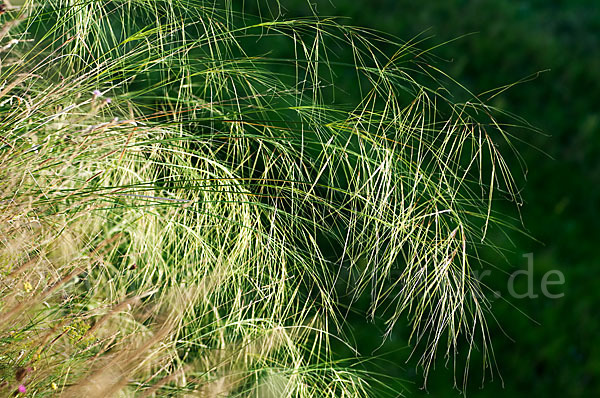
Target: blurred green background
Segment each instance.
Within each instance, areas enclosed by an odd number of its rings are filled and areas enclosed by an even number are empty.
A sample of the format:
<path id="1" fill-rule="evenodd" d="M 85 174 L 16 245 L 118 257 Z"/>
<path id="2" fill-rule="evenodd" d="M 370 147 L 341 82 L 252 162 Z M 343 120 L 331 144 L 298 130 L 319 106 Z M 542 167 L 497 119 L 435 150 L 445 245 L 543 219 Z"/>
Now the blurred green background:
<path id="1" fill-rule="evenodd" d="M 487 376 L 482 389 L 480 362 L 475 358 L 471 365 L 467 397 L 503 396 L 518 397 L 600 397 L 600 348 L 595 339 L 600 336 L 598 272 L 598 230 L 600 199 L 600 2 L 596 0 L 547 1 L 467 0 L 432 0 L 419 2 L 403 0 L 312 0 L 314 7 L 320 16 L 341 16 L 350 18 L 344 23 L 372 28 L 409 40 L 416 36 L 429 39 L 419 46 L 428 48 L 450 41 L 433 51 L 441 58 L 435 64 L 475 94 L 516 82 L 542 71 L 536 78 L 513 87 L 492 100 L 491 104 L 521 116 L 546 134 L 515 132 L 524 142 L 514 142 L 529 167 L 523 185 L 524 206 L 520 209 L 525 229 L 535 240 L 517 233 L 494 237 L 494 242 L 507 249 L 506 260 L 485 257 L 499 267 L 483 280 L 502 293 L 502 299 L 492 300 L 497 323 L 490 321 L 490 328 L 502 381 L 496 374 L 492 380 Z M 426 391 L 422 389 L 423 381 L 412 360 L 406 361 L 410 351 L 406 346 L 406 333 L 400 329 L 381 347 L 382 328 L 357 315 L 351 318 L 353 335 L 362 354 L 380 356 L 369 367 L 396 378 L 396 383 L 407 387 L 409 396 L 456 396 L 460 393 L 453 388 L 452 363 L 446 364 L 442 357 L 429 376 Z M 510 272 L 527 269 L 527 252 L 533 255 L 533 288 L 538 298 L 511 298 L 506 289 Z M 312 14 L 305 0 L 281 0 L 279 7 L 273 0 L 272 13 L 292 18 Z M 565 276 L 565 285 L 549 287 L 552 293 L 565 295 L 560 298 L 544 298 L 540 286 L 544 273 L 559 269 Z M 266 13 L 265 5 L 254 0 L 245 0 L 245 11 Z M 527 289 L 527 278 L 521 274 L 516 280 L 516 290 L 521 293 Z M 507 204 L 506 211 L 515 215 L 514 204 Z M 458 383 L 462 383 L 462 372 L 459 368 Z"/>

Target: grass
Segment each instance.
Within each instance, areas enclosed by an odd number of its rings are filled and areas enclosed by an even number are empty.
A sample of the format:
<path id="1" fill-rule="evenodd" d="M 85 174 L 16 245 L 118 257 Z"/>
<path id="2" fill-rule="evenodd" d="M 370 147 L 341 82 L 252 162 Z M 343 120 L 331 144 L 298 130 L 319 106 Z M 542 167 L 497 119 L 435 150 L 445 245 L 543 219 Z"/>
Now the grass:
<path id="1" fill-rule="evenodd" d="M 498 112 L 475 98 L 466 103 L 455 103 L 439 81 L 447 76 L 431 65 L 429 52 L 377 32 L 346 26 L 331 18 L 261 19 L 235 12 L 225 4 L 207 1 L 57 1 L 29 2 L 2 15 L 0 87 L 2 262 L 0 358 L 3 394 L 25 387 L 37 397 L 61 393 L 66 396 L 367 396 L 384 378 L 361 371 L 360 346 L 352 358 L 337 358 L 332 346 L 350 343 L 344 320 L 360 297 L 371 297 L 366 317 L 385 320 L 388 334 L 398 327 L 410 328 L 412 345 L 426 376 L 439 352 L 456 362 L 459 350 L 481 350 L 485 366 L 494 366 L 486 321 L 489 306 L 472 271 L 479 264 L 477 254 L 489 228 L 511 226 L 491 210 L 496 198 L 520 199 L 508 165 L 498 150 L 498 142 L 510 144 L 510 134 L 491 116 Z M 336 79 L 350 77 L 361 87 L 362 98 L 347 98 L 336 87 Z M 376 47 L 381 42 L 397 44 L 396 54 L 382 54 Z M 346 64 L 336 59 L 341 51 L 352 52 L 354 64 Z M 285 42 L 288 54 L 268 53 Z M 459 386 L 466 380 L 467 371 L 456 379 Z"/>

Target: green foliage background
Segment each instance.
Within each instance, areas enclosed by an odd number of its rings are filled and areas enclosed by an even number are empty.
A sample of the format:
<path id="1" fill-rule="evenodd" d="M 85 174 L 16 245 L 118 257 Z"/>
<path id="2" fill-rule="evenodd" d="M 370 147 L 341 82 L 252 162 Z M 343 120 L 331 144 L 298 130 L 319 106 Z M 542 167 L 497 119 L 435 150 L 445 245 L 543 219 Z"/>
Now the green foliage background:
<path id="1" fill-rule="evenodd" d="M 503 329 L 491 323 L 496 355 L 504 383 L 497 378 L 482 389 L 476 374 L 479 370 L 473 367 L 471 382 L 467 395 L 473 397 L 501 396 L 522 397 L 579 397 L 600 395 L 600 349 L 597 343 L 600 327 L 598 320 L 598 229 L 600 202 L 600 60 L 600 3 L 593 0 L 566 1 L 440 0 L 417 2 L 406 0 L 319 1 L 314 2 L 319 15 L 340 15 L 350 17 L 350 24 L 371 27 L 407 40 L 417 35 L 430 38 L 422 47 L 426 48 L 462 37 L 436 49 L 442 69 L 473 92 L 478 93 L 519 81 L 539 71 L 545 71 L 531 81 L 513 87 L 493 99 L 492 104 L 518 114 L 548 135 L 528 135 L 518 149 L 529 166 L 523 192 L 525 203 L 521 210 L 525 227 L 539 242 L 513 233 L 503 244 L 511 250 L 507 255 L 508 264 L 483 280 L 506 293 L 507 275 L 501 272 L 527 268 L 524 253 L 534 253 L 534 287 L 540 296 L 534 299 L 521 299 L 495 300 L 493 311 Z M 540 294 L 539 284 L 544 273 L 555 268 L 565 274 L 566 283 L 555 292 L 565 294 L 561 299 L 549 299 Z M 457 396 L 448 388 L 452 373 L 440 362 L 428 381 L 429 396 Z M 367 346 L 375 350 L 380 344 L 372 338 L 376 325 L 355 326 L 356 339 L 366 352 Z M 383 369 L 405 379 L 413 368 L 388 354 Z M 283 13 L 289 16 L 310 12 L 303 1 L 285 0 Z M 403 340 L 399 337 L 374 352 L 381 353 L 403 348 Z M 419 378 L 415 375 L 411 389 L 424 395 Z M 516 289 L 521 292 L 526 288 L 524 279 Z"/>

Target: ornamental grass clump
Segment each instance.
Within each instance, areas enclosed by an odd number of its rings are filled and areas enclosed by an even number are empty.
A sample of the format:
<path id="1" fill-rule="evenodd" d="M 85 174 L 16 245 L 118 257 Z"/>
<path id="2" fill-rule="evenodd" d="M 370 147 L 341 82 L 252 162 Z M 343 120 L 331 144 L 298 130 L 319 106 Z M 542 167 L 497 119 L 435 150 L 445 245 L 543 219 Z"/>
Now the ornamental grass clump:
<path id="1" fill-rule="evenodd" d="M 477 346 L 486 367 L 494 361 L 485 320 L 489 306 L 473 273 L 488 229 L 508 226 L 490 208 L 499 195 L 519 202 L 518 191 L 499 146 L 511 148 L 507 132 L 493 117 L 494 110 L 474 98 L 467 103 L 455 103 L 440 85 L 446 77 L 428 63 L 428 53 L 381 34 L 343 25 L 330 18 L 258 19 L 213 2 L 110 0 L 29 2 L 2 15 L 0 87 L 0 215 L 2 219 L 0 363 L 7 392 L 19 387 L 13 373 L 19 368 L 34 367 L 24 387 L 41 397 L 59 391 L 65 396 L 368 396 L 380 379 L 361 370 L 360 347 L 351 347 L 345 316 L 363 296 L 371 303 L 363 316 L 384 321 L 388 335 L 396 328 L 407 329 L 425 375 L 440 352 L 455 361 L 460 346 L 468 354 Z M 348 98 L 337 88 L 339 76 L 355 79 L 361 98 Z M 282 43 L 290 49 L 288 57 L 269 56 L 267 49 Z M 346 344 L 357 355 L 339 359 L 332 347 Z M 355 63 L 337 62 L 337 51 L 350 53 Z M 398 48 L 391 56 L 377 49 L 384 44 Z"/>

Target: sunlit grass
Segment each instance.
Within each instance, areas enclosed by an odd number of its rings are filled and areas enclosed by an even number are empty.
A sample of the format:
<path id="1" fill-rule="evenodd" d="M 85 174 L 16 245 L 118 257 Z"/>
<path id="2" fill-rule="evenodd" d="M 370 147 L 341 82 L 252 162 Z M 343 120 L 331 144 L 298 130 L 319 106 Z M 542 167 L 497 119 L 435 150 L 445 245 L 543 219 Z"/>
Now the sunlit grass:
<path id="1" fill-rule="evenodd" d="M 426 375 L 440 347 L 452 359 L 459 345 L 482 350 L 486 367 L 494 361 L 484 316 L 489 307 L 471 271 L 490 224 L 509 226 L 490 210 L 498 195 L 520 201 L 510 171 L 496 145 L 509 136 L 491 116 L 491 110 L 475 98 L 467 104 L 452 103 L 448 91 L 440 88 L 442 74 L 427 64 L 427 54 L 401 42 L 391 57 L 377 50 L 378 43 L 396 40 L 373 32 L 341 25 L 331 19 L 261 20 L 239 14 L 211 2 L 179 1 L 60 1 L 29 3 L 6 14 L 1 44 L 1 136 L 2 298 L 0 359 L 5 390 L 23 384 L 41 396 L 59 388 L 68 396 L 147 395 L 254 396 L 366 396 L 378 378 L 358 370 L 359 359 L 340 361 L 330 347 L 333 340 L 346 343 L 344 314 L 362 294 L 372 297 L 367 317 L 387 319 L 387 329 L 407 325 Z M 362 98 L 347 98 L 335 88 L 337 76 L 346 69 L 361 87 Z M 290 47 L 290 58 L 269 58 L 269 46 L 277 40 Z M 337 48 L 352 52 L 355 64 L 337 62 Z M 21 381 L 15 371 L 36 365 Z M 79 335 L 68 340 L 71 328 Z"/>

